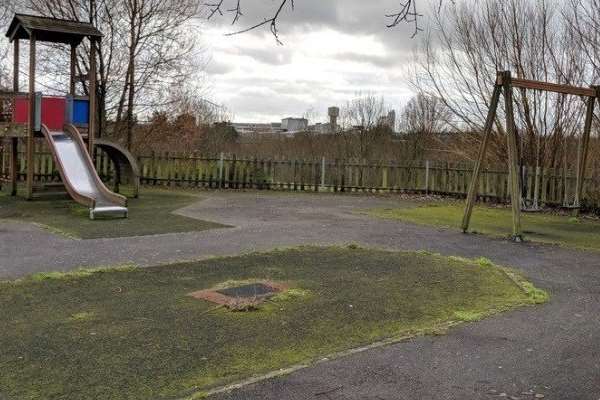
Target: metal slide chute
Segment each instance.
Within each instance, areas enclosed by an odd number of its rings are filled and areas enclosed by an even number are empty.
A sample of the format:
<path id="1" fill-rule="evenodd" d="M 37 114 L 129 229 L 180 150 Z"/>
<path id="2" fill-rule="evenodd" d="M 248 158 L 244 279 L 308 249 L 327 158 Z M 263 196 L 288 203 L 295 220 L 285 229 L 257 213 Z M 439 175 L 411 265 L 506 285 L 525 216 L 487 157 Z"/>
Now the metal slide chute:
<path id="1" fill-rule="evenodd" d="M 47 141 L 54 158 L 60 174 L 69 195 L 77 202 L 89 208 L 91 220 L 100 215 L 116 215 L 127 217 L 128 210 L 126 197 L 112 192 L 107 188 L 98 176 L 80 133 L 75 126 L 67 124 L 62 131 L 51 131 L 45 125 L 41 125 L 41 130 Z"/>

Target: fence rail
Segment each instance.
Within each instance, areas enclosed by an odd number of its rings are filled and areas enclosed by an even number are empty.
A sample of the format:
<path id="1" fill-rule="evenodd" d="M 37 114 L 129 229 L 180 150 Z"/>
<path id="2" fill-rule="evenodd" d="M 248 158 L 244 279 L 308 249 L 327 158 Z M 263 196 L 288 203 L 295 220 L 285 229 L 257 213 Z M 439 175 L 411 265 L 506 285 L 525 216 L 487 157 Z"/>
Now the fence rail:
<path id="1" fill-rule="evenodd" d="M 195 157 L 166 154 L 138 156 L 142 184 L 156 186 L 171 186 L 230 189 L 253 189 L 324 192 L 381 192 L 424 193 L 465 197 L 472 174 L 472 166 L 468 163 L 453 163 L 428 161 L 420 162 L 394 163 L 324 160 L 253 159 L 222 155 L 218 157 Z M 524 199 L 548 205 L 568 205 L 574 202 L 576 175 L 574 169 L 539 169 L 523 166 L 521 179 Z M 479 198 L 487 201 L 506 202 L 510 199 L 508 171 L 502 167 L 483 169 L 479 185 Z M 50 153 L 42 149 L 35 153 L 34 166 L 36 180 L 43 182 L 60 180 Z M 588 170 L 584 184 L 584 201 L 588 206 L 600 207 L 600 172 L 596 167 Z M 96 156 L 96 167 L 103 179 L 110 180 L 114 172 L 114 167 L 106 155 L 100 152 Z M 9 156 L 4 153 L 1 159 L 2 174 L 5 178 L 8 174 Z M 24 154 L 19 154 L 19 177 L 23 179 L 26 165 Z"/>

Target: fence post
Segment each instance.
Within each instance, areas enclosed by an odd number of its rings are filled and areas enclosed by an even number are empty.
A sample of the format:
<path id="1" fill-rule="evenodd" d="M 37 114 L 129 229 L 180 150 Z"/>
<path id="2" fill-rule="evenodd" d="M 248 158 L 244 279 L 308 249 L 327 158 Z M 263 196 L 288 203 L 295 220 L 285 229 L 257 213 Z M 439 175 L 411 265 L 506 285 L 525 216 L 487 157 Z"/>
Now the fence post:
<path id="1" fill-rule="evenodd" d="M 521 193 L 521 200 L 520 198 L 521 204 L 520 208 L 524 208 L 524 204 L 526 203 L 527 197 L 527 192 L 528 190 L 526 184 L 526 180 L 527 172 L 525 166 L 519 165 L 518 168 L 518 178 L 519 186 Z"/>
<path id="2" fill-rule="evenodd" d="M 224 158 L 224 153 L 222 152 L 220 153 L 219 166 L 219 188 L 222 188 L 223 186 L 223 176 Z"/>
<path id="3" fill-rule="evenodd" d="M 16 196 L 17 192 L 18 168 L 18 138 L 12 138 L 11 141 L 11 158 L 10 156 L 11 170 L 10 184 L 11 190 L 11 196 Z"/>
<path id="4" fill-rule="evenodd" d="M 388 165 L 386 165 L 382 167 L 382 188 L 384 189 L 388 189 Z"/>
<path id="5" fill-rule="evenodd" d="M 425 194 L 429 194 L 429 189 L 430 171 L 430 164 L 429 160 L 426 160 L 426 165 L 425 163 L 426 168 L 425 185 Z"/>
<path id="6" fill-rule="evenodd" d="M 326 161 L 325 157 L 322 157 L 321 170 L 321 190 L 324 191 L 325 191 L 325 179 L 326 165 Z"/>
<path id="7" fill-rule="evenodd" d="M 540 173 L 541 168 L 540 166 L 536 166 L 535 173 L 534 189 L 533 202 L 533 208 L 538 210 L 539 206 L 539 201 L 540 181 Z"/>

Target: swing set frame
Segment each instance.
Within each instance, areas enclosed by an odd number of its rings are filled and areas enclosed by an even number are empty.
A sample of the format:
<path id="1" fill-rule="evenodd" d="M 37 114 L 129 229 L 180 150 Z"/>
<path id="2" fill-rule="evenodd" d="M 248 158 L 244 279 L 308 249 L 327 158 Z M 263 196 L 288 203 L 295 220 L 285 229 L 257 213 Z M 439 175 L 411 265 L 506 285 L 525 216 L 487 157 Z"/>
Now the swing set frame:
<path id="1" fill-rule="evenodd" d="M 479 179 L 487 151 L 496 116 L 501 94 L 504 95 L 506 123 L 509 178 L 509 186 L 512 210 L 512 240 L 518 242 L 523 241 L 523 233 L 521 225 L 521 204 L 522 196 L 520 180 L 518 145 L 518 133 L 516 128 L 513 105 L 513 88 L 528 89 L 580 96 L 586 98 L 586 112 L 583 135 L 579 141 L 577 161 L 577 170 L 575 196 L 573 207 L 577 213 L 581 205 L 583 185 L 589 150 L 590 135 L 596 99 L 600 97 L 600 86 L 591 86 L 587 88 L 547 82 L 513 78 L 510 71 L 498 71 L 485 124 L 481 143 L 477 160 L 473 170 L 472 178 L 469 188 L 461 227 L 463 232 L 467 234 L 470 224 L 471 218 L 478 193 Z"/>

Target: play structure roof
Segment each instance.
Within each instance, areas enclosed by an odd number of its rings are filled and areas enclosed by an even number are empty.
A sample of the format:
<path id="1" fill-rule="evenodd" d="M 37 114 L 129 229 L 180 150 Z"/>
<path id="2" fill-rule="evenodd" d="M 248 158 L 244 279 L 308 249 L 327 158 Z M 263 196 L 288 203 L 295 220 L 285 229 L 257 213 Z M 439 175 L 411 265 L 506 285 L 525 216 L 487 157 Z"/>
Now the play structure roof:
<path id="1" fill-rule="evenodd" d="M 79 44 L 85 37 L 94 38 L 102 38 L 102 33 L 89 22 L 85 22 L 22 14 L 15 14 L 13 19 L 6 34 L 10 41 L 17 39 L 29 39 L 33 33 L 38 41 L 73 44 Z"/>

